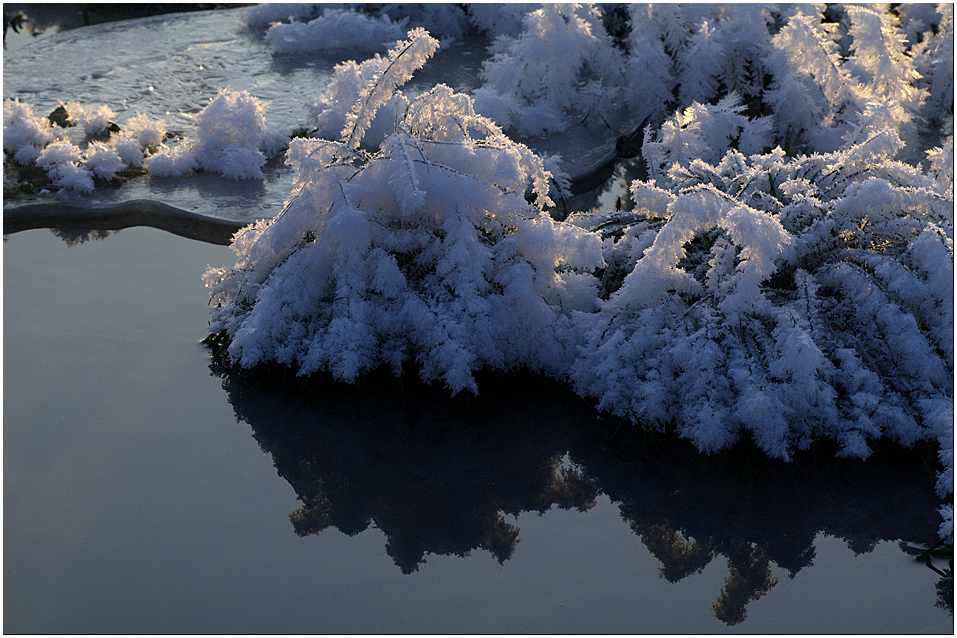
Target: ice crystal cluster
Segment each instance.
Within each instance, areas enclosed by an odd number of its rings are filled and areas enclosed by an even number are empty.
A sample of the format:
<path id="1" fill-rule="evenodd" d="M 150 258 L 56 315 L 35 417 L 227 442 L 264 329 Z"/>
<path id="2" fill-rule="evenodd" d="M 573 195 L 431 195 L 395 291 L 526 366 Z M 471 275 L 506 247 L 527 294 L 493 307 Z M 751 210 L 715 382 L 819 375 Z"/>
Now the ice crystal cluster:
<path id="1" fill-rule="evenodd" d="M 226 89 L 221 91 L 206 107 L 195 116 L 198 128 L 196 141 L 187 138 L 174 147 L 164 148 L 148 157 L 143 163 L 151 174 L 162 176 L 176 176 L 198 169 L 220 173 L 224 176 L 236 179 L 263 178 L 261 169 L 268 157 L 276 155 L 283 150 L 287 141 L 281 133 L 268 127 L 264 115 L 266 106 L 247 92 Z"/>
<path id="2" fill-rule="evenodd" d="M 268 157 L 279 155 L 289 139 L 266 124 L 264 114 L 268 106 L 245 91 L 222 90 L 194 118 L 197 124 L 196 139 L 185 136 L 168 145 L 169 137 L 164 119 L 154 120 L 138 112 L 121 127 L 112 121 L 116 114 L 106 105 L 84 105 L 72 100 L 61 106 L 67 115 L 66 126 L 55 125 L 49 117 L 38 116 L 33 106 L 11 98 L 4 101 L 4 148 L 15 163 L 25 166 L 35 164 L 45 169 L 56 187 L 82 193 L 93 192 L 96 180 L 111 181 L 122 171 L 140 167 L 159 177 L 181 176 L 196 170 L 212 171 L 233 179 L 263 178 L 262 168 Z M 81 126 L 86 137 L 78 144 L 73 141 L 68 127 Z"/>
<path id="3" fill-rule="evenodd" d="M 866 458 L 873 440 L 937 441 L 943 468 L 937 491 L 948 498 L 953 484 L 953 5 L 810 5 L 721 4 L 332 6 L 261 4 L 248 12 L 249 25 L 269 25 L 264 36 L 276 56 L 337 46 L 351 37 L 372 52 L 389 38 L 389 53 L 338 65 L 326 94 L 314 97 L 314 136 L 292 139 L 285 158 L 299 175 L 281 215 L 243 228 L 234 238 L 235 265 L 206 271 L 215 306 L 211 330 L 228 342 L 228 357 L 240 367 L 278 361 L 306 374 L 325 370 L 344 382 L 383 365 L 445 385 L 451 392 L 478 391 L 473 372 L 528 367 L 565 381 L 603 410 L 647 428 L 671 429 L 710 454 L 748 437 L 769 456 L 787 459 L 821 437 L 838 441 L 842 455 Z M 148 121 L 129 121 L 123 133 L 80 151 L 27 105 L 11 100 L 4 104 L 4 147 L 16 162 L 41 164 L 63 185 L 85 191 L 126 164 L 169 175 L 200 169 L 240 178 L 258 177 L 264 158 L 283 146 L 262 119 L 263 106 L 251 95 L 226 90 L 197 117 L 197 138 L 166 149 Z M 643 123 L 638 138 L 647 176 L 631 183 L 625 210 L 578 211 L 559 223 L 548 214 L 564 180 L 560 170 L 512 138 L 559 134 L 574 127 L 615 129 L 624 122 Z M 479 89 L 466 96 L 441 84 L 412 98 L 399 89 L 437 50 L 470 32 L 483 32 L 490 42 Z M 70 116 L 94 135 L 112 117 L 103 109 L 73 105 Z M 945 504 L 941 535 L 952 535 L 952 508 Z M 324 26 L 336 25 L 336 39 L 322 38 Z"/>

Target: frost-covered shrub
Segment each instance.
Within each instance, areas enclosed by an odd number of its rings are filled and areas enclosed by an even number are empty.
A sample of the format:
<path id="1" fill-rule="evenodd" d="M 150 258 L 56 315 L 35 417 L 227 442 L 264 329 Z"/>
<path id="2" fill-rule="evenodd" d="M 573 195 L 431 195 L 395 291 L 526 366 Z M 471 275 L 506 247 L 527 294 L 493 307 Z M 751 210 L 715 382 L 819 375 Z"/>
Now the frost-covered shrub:
<path id="1" fill-rule="evenodd" d="M 535 3 L 468 3 L 467 8 L 469 23 L 489 35 L 492 39 L 503 36 L 513 38 L 518 37 L 522 31 L 524 18 L 527 14 L 540 8 L 541 4 Z"/>
<path id="2" fill-rule="evenodd" d="M 943 140 L 943 146 L 931 149 L 927 153 L 930 166 L 929 172 L 935 179 L 938 188 L 942 193 L 946 193 L 953 200 L 954 176 L 954 137 L 951 135 Z"/>
<path id="3" fill-rule="evenodd" d="M 909 114 L 916 113 L 926 98 L 926 92 L 915 85 L 920 76 L 906 50 L 905 34 L 899 30 L 899 22 L 893 14 L 864 6 L 848 6 L 846 10 L 852 19 L 848 34 L 852 41 L 850 49 L 851 55 L 847 63 L 851 74 L 859 81 L 864 99 L 899 104 L 907 115 L 905 122 L 910 120 Z"/>
<path id="4" fill-rule="evenodd" d="M 731 149 L 716 163 L 684 158 L 649 182 L 635 181 L 631 190 L 635 206 L 624 225 L 582 214 L 569 219 L 585 226 L 615 228 L 618 233 L 605 239 L 606 268 L 602 288 L 608 298 L 599 312 L 581 317 L 586 342 L 572 376 L 580 394 L 597 397 L 600 408 L 649 426 L 672 427 L 705 451 L 725 450 L 747 432 L 767 454 L 784 459 L 821 436 L 838 440 L 846 456 L 867 457 L 869 440 L 886 437 L 908 445 L 918 440 L 943 440 L 952 424 L 953 350 L 953 194 L 919 169 L 893 160 L 903 143 L 890 127 L 870 139 L 838 152 L 789 158 L 780 149 L 748 157 Z M 675 157 L 680 149 L 651 149 Z"/>
<path id="5" fill-rule="evenodd" d="M 246 14 L 247 24 L 252 27 L 262 27 L 285 21 L 301 21 L 314 19 L 322 10 L 323 6 L 328 7 L 335 3 L 262 3 L 251 8 Z"/>
<path id="6" fill-rule="evenodd" d="M 377 55 L 360 63 L 351 60 L 336 65 L 324 98 L 316 101 L 309 108 L 317 125 L 316 136 L 335 140 L 341 137 L 348 113 L 354 108 L 363 90 L 389 67 L 390 59 Z M 381 106 L 374 116 L 362 138 L 364 145 L 377 147 L 393 129 L 395 113 L 391 105 L 387 103 Z"/>
<path id="7" fill-rule="evenodd" d="M 831 152 L 892 126 L 905 142 L 901 158 L 919 162 L 929 139 L 934 143 L 952 133 L 953 87 L 953 5 L 885 5 L 669 4 L 634 3 L 626 5 L 564 4 L 364 5 L 349 19 L 366 24 L 399 20 L 441 31 L 451 39 L 470 29 L 484 32 L 491 41 L 483 67 L 483 86 L 473 92 L 477 110 L 507 129 L 526 136 L 560 133 L 578 125 L 604 127 L 621 134 L 631 134 L 640 121 L 656 130 L 669 115 L 698 105 L 715 105 L 735 96 L 748 118 L 766 117 L 772 145 L 780 145 L 790 152 Z M 343 14 L 343 8 L 308 5 L 289 13 L 302 21 Z M 276 29 L 306 29 L 306 24 L 276 25 Z M 339 99 L 332 97 L 319 104 L 318 114 Z M 258 13 L 280 15 L 286 10 L 262 8 Z M 345 111 L 332 109 L 326 115 L 334 120 Z M 330 43 L 339 37 L 336 32 L 325 37 Z M 373 44 L 381 40 L 370 36 L 364 41 Z"/>
<path id="8" fill-rule="evenodd" d="M 655 137 L 650 126 L 646 127 L 642 150 L 650 177 L 659 178 L 675 163 L 686 165 L 697 158 L 708 163 L 717 163 L 732 145 L 743 153 L 748 154 L 760 153 L 770 146 L 773 118 L 765 117 L 750 119 L 743 115 L 744 109 L 737 94 L 733 93 L 713 106 L 694 103 L 682 113 L 677 113 L 663 124 Z"/>
<path id="9" fill-rule="evenodd" d="M 482 87 L 469 98 L 440 85 L 412 100 L 397 89 L 439 46 L 419 29 L 388 55 L 338 64 L 328 89 L 312 107 L 320 139 L 294 139 L 286 159 L 300 174 L 281 216 L 243 228 L 233 242 L 237 263 L 206 272 L 216 303 L 212 326 L 242 368 L 273 361 L 293 366 L 303 374 L 325 370 L 346 381 L 376 366 L 416 366 L 424 379 L 474 391 L 473 371 L 525 366 L 567 380 L 602 408 L 647 427 L 672 428 L 706 452 L 721 450 L 748 436 L 770 455 L 785 459 L 822 436 L 838 441 L 846 456 L 865 457 L 871 440 L 937 440 L 943 466 L 938 491 L 949 495 L 953 477 L 953 5 L 634 4 L 622 5 L 289 5 L 253 7 L 248 14 L 252 27 L 278 22 L 265 37 L 276 52 L 339 46 L 372 51 L 409 26 L 430 25 L 448 39 L 480 30 L 491 43 Z M 4 150 L 16 163 L 44 166 L 57 186 L 85 192 L 128 167 L 144 165 L 153 175 L 182 175 L 197 168 L 235 178 L 261 178 L 263 162 L 287 143 L 264 123 L 264 106 L 248 94 L 224 90 L 196 118 L 197 131 L 166 146 L 165 122 L 138 113 L 107 141 L 70 142 L 80 130 L 60 128 L 15 99 L 4 103 Z M 580 228 L 554 223 L 544 213 L 551 186 L 569 187 L 554 158 L 537 156 L 507 138 L 493 121 L 525 136 L 595 126 L 628 135 L 642 121 L 648 180 L 632 183 L 632 210 L 571 215 Z M 113 114 L 109 109 L 68 102 L 69 119 L 89 135 L 103 135 Z M 941 534 L 952 534 L 952 508 L 944 507 Z"/>
<path id="10" fill-rule="evenodd" d="M 603 265 L 598 236 L 553 221 L 539 208 L 548 203 L 548 174 L 531 150 L 506 138 L 490 120 L 475 114 L 470 98 L 441 85 L 411 101 L 395 91 L 438 48 L 438 42 L 418 29 L 389 53 L 384 70 L 365 85 L 345 122 L 340 142 L 296 138 L 287 153 L 287 162 L 300 168 L 296 188 L 279 217 L 243 228 L 235 237 L 236 266 L 206 271 L 215 306 L 211 330 L 228 334 L 230 359 L 244 368 L 271 360 L 296 367 L 301 375 L 327 369 L 337 378 L 353 382 L 361 372 L 387 364 L 397 373 L 414 361 L 423 380 L 443 382 L 452 392 L 477 389 L 472 373 L 480 368 L 507 369 L 523 366 L 561 376 L 574 352 L 571 312 L 594 310 L 596 280 L 587 273 Z M 391 102 L 395 111 L 394 131 L 374 154 L 362 150 L 359 144 L 380 106 Z"/>
<path id="11" fill-rule="evenodd" d="M 954 83 L 953 79 L 954 61 L 954 5 L 950 3 L 936 5 L 940 15 L 936 36 L 927 27 L 927 22 L 919 21 L 923 40 L 913 46 L 912 53 L 917 71 L 921 77 L 916 84 L 927 91 L 928 97 L 921 110 L 920 116 L 928 123 L 928 127 L 932 132 L 935 128 L 944 136 L 953 134 Z"/>
<path id="12" fill-rule="evenodd" d="M 766 70 L 763 62 L 770 49 L 770 28 L 775 21 L 776 8 L 768 5 L 741 3 L 713 4 L 629 4 L 631 33 L 628 38 L 629 50 L 628 66 L 629 70 L 628 98 L 633 104 L 647 98 L 645 92 L 655 96 L 654 104 L 664 116 L 663 108 L 670 99 L 674 89 L 678 107 L 688 107 L 692 102 L 709 103 L 734 91 L 747 100 L 761 94 Z"/>
<path id="13" fill-rule="evenodd" d="M 399 24 L 406 25 L 414 20 L 416 27 L 423 28 L 441 41 L 444 48 L 449 43 L 462 37 L 469 28 L 469 19 L 470 5 L 455 3 L 392 3 L 381 6 L 380 12 Z"/>
<path id="14" fill-rule="evenodd" d="M 655 23 L 650 19 L 656 5 L 634 3 L 629 5 L 631 30 L 628 36 L 628 54 L 624 62 L 624 70 L 627 80 L 623 89 L 623 96 L 633 114 L 633 120 L 638 121 L 654 120 L 656 122 L 665 116 L 672 98 L 672 92 L 675 83 L 671 60 L 660 37 Z"/>
<path id="15" fill-rule="evenodd" d="M 484 86 L 474 93 L 479 111 L 524 134 L 562 131 L 590 115 L 600 114 L 614 130 L 624 122 L 645 121 L 656 129 L 668 114 L 700 104 L 715 104 L 735 94 L 750 117 L 773 115 L 772 142 L 792 151 L 831 152 L 847 144 L 859 143 L 889 126 L 907 143 L 902 151 L 911 162 L 921 157 L 921 136 L 938 135 L 944 121 L 943 137 L 952 132 L 953 60 L 952 5 L 942 5 L 938 11 L 922 11 L 903 5 L 892 10 L 879 5 L 833 7 L 827 12 L 840 18 L 837 22 L 825 15 L 823 5 L 705 4 L 628 4 L 628 18 L 619 50 L 596 20 L 575 21 L 571 15 L 596 15 L 599 9 L 567 4 L 526 13 L 521 36 L 498 39 L 489 50 L 493 57 L 486 61 Z M 607 108 L 621 100 L 628 106 L 627 121 Z M 542 19 L 562 14 L 565 20 Z M 602 4 L 601 11 L 616 10 Z"/>
<path id="16" fill-rule="evenodd" d="M 775 77 L 765 99 L 776 115 L 779 134 L 792 141 L 792 148 L 805 143 L 810 150 L 827 152 L 836 150 L 846 143 L 859 143 L 889 126 L 909 144 L 911 158 L 917 155 L 919 131 L 916 120 L 922 112 L 928 93 L 923 87 L 913 52 L 906 49 L 905 36 L 896 17 L 889 12 L 866 6 L 850 6 L 845 9 L 846 35 L 837 23 L 825 22 L 820 15 L 802 15 L 793 17 L 773 39 L 774 52 L 766 62 Z M 845 40 L 847 51 L 841 48 Z"/>
<path id="17" fill-rule="evenodd" d="M 524 30 L 518 38 L 500 37 L 490 48 L 491 57 L 485 62 L 483 70 L 484 86 L 475 93 L 476 107 L 482 113 L 494 114 L 503 127 L 513 126 L 523 135 L 538 135 L 564 131 L 571 121 L 590 117 L 594 123 L 617 118 L 613 114 L 618 90 L 623 80 L 622 69 L 623 61 L 604 28 L 597 7 L 576 4 L 549 4 L 527 14 L 523 20 Z"/>
<path id="18" fill-rule="evenodd" d="M 145 159 L 144 164 L 149 172 L 158 176 L 176 176 L 197 169 L 218 172 L 224 176 L 236 179 L 259 178 L 263 177 L 261 169 L 269 155 L 277 154 L 285 142 L 284 136 L 267 127 L 264 115 L 266 106 L 247 92 L 224 89 L 195 117 L 198 126 L 196 142 L 188 138 L 176 147 L 165 148 Z"/>

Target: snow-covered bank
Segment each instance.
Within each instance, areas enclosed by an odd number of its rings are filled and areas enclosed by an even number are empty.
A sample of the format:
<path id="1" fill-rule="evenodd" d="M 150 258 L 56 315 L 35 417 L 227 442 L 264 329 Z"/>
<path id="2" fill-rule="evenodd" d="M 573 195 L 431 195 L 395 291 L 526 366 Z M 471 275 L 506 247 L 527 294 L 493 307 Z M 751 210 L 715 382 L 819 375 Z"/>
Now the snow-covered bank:
<path id="1" fill-rule="evenodd" d="M 419 27 L 386 55 L 336 65 L 327 92 L 313 104 L 314 128 L 291 140 L 285 161 L 299 172 L 282 214 L 242 228 L 233 241 L 237 264 L 206 272 L 215 303 L 212 330 L 221 334 L 234 364 L 247 367 L 270 361 L 293 366 L 304 374 L 325 369 L 344 381 L 386 364 L 397 373 L 414 361 L 423 379 L 460 390 L 478 391 L 473 372 L 529 367 L 568 382 L 603 409 L 646 427 L 674 430 L 706 452 L 718 452 L 747 435 L 769 456 L 785 459 L 820 438 L 836 439 L 843 455 L 864 458 L 872 440 L 938 441 L 942 466 L 939 496 L 951 499 L 953 460 L 953 6 L 815 7 L 633 5 L 613 8 L 551 6 L 524 11 L 519 30 L 499 34 L 483 67 L 484 86 L 469 95 L 441 84 L 408 96 L 399 89 L 441 46 Z M 560 158 L 538 156 L 517 136 L 569 130 L 611 132 L 636 119 L 647 123 L 641 152 L 650 177 L 632 182 L 627 210 L 581 211 L 560 224 L 547 214 L 553 200 L 568 192 Z M 136 141 L 147 170 L 176 174 L 199 169 L 255 180 L 266 154 L 279 152 L 258 99 L 248 92 L 225 89 L 194 119 L 199 133 L 167 151 Z M 82 191 L 115 168 L 110 147 L 90 145 L 82 152 L 21 102 L 5 102 L 5 143 L 16 162 L 39 162 L 66 188 Z M 443 29 L 479 24 L 478 14 L 449 7 Z M 393 18 L 354 15 L 354 24 L 394 24 Z M 941 535 L 952 534 L 952 510 L 945 506 Z M 87 108 L 85 121 L 94 126 L 101 111 Z M 563 49 L 546 46 L 560 35 Z"/>

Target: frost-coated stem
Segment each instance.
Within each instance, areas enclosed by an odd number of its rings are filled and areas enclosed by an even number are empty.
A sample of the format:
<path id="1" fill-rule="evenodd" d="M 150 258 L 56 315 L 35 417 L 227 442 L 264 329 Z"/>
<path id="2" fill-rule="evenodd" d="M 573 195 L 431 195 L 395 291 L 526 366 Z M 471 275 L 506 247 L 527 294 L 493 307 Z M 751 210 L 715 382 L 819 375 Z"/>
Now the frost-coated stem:
<path id="1" fill-rule="evenodd" d="M 409 80 L 412 76 L 439 47 L 439 42 L 433 38 L 421 27 L 408 32 L 409 41 L 404 42 L 390 52 L 387 65 L 377 76 L 372 84 L 365 88 L 360 95 L 359 100 L 347 116 L 346 125 L 342 133 L 343 142 L 353 148 L 357 148 L 374 117 L 377 110 L 390 99 L 397 88 Z"/>

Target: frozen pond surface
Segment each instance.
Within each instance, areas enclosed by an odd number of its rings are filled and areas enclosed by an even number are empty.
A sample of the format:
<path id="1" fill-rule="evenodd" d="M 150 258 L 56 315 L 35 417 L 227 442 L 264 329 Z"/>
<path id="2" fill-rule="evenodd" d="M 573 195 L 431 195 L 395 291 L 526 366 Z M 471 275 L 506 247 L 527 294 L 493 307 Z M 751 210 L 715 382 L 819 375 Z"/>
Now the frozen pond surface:
<path id="1" fill-rule="evenodd" d="M 270 106 L 265 114 L 269 125 L 287 132 L 316 125 L 310 118 L 308 105 L 323 97 L 335 65 L 350 58 L 361 62 L 375 53 L 338 50 L 305 54 L 272 54 L 260 29 L 247 27 L 246 8 L 164 15 L 102 24 L 56 33 L 4 53 L 3 96 L 34 105 L 38 114 L 50 114 L 60 103 L 75 100 L 87 105 L 104 104 L 116 111 L 116 121 L 122 124 L 138 112 L 166 121 L 166 129 L 191 136 L 197 128 L 192 118 L 224 88 L 247 92 Z M 294 174 L 285 169 L 281 156 L 264 166 L 265 180 L 232 180 L 213 174 L 191 174 L 182 178 L 141 177 L 117 186 L 100 187 L 88 195 L 59 195 L 91 207 L 136 199 L 153 199 L 180 208 L 244 222 L 277 215 L 292 188 Z M 479 86 L 485 42 L 481 37 L 454 42 L 437 52 L 402 90 L 412 96 L 441 83 L 466 94 Z M 574 178 L 588 173 L 614 158 L 615 133 L 609 131 L 604 138 L 574 128 L 560 138 L 522 140 L 536 150 L 554 153 L 570 147 L 581 150 L 563 154 L 563 168 Z M 20 206 L 42 198 L 21 196 L 9 206 Z"/>
<path id="2" fill-rule="evenodd" d="M 901 550 L 895 541 L 933 538 L 938 520 L 932 495 L 933 474 L 895 463 L 805 466 L 755 463 L 750 478 L 741 456 L 706 457 L 664 444 L 644 447 L 623 441 L 607 447 L 610 431 L 583 402 L 549 382 L 515 378 L 466 405 L 436 399 L 426 390 L 370 381 L 364 388 L 318 385 L 309 396 L 258 389 L 218 377 L 202 344 L 207 308 L 199 272 L 231 258 L 230 250 L 138 227 L 70 246 L 46 229 L 11 234 L 4 245 L 4 632 L 549 632 L 953 633 L 953 618 L 938 602 L 937 586 L 953 585 Z M 743 580 L 746 619 L 730 626 L 714 610 L 733 565 L 753 571 Z M 746 598 L 770 578 L 777 581 L 754 602 Z"/>

